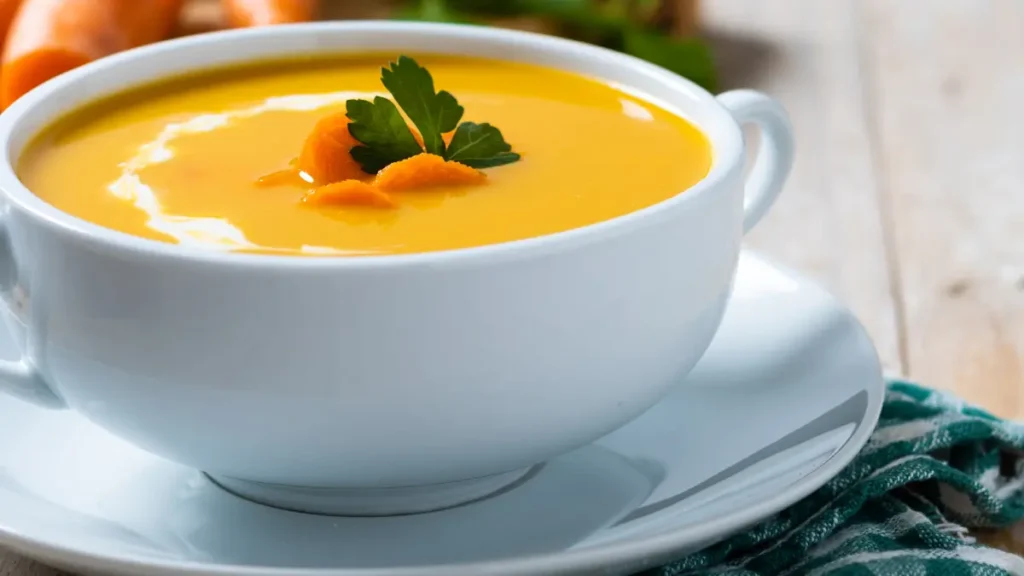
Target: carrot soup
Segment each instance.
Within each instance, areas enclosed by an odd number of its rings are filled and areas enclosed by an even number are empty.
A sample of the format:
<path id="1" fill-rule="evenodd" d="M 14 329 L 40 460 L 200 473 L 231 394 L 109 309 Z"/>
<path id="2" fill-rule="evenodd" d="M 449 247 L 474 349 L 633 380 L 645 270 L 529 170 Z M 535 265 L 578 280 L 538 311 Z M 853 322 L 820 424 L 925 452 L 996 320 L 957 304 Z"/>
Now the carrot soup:
<path id="1" fill-rule="evenodd" d="M 362 55 L 264 63 L 176 78 L 123 93 L 68 114 L 36 138 L 19 160 L 17 171 L 24 184 L 43 200 L 76 217 L 135 236 L 217 250 L 276 254 L 351 256 L 427 252 L 494 244 L 561 232 L 625 215 L 684 192 L 708 173 L 712 153 L 706 137 L 688 121 L 628 90 L 577 74 L 527 64 L 449 56 Z"/>

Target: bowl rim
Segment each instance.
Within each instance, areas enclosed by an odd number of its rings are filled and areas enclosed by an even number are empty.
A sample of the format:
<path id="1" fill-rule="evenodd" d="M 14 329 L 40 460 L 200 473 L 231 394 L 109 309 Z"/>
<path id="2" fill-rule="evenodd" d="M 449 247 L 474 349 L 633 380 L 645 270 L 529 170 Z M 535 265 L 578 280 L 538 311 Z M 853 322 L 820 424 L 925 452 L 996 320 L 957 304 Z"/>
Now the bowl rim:
<path id="1" fill-rule="evenodd" d="M 159 258 L 232 268 L 337 269 L 386 269 L 400 267 L 492 263 L 571 250 L 665 221 L 676 210 L 699 202 L 705 195 L 723 193 L 722 184 L 741 170 L 745 155 L 741 130 L 733 117 L 711 93 L 691 81 L 644 60 L 595 45 L 537 33 L 475 25 L 369 20 L 302 23 L 213 32 L 163 41 L 102 58 L 50 80 L 26 94 L 0 115 L 0 189 L 7 203 L 4 214 L 13 207 L 28 215 L 35 222 L 68 240 L 99 250 L 114 250 L 124 257 Z M 351 257 L 332 255 L 285 255 L 212 250 L 144 238 L 108 228 L 63 212 L 32 193 L 19 179 L 14 168 L 11 139 L 28 113 L 42 105 L 49 105 L 57 94 L 69 90 L 97 72 L 122 67 L 131 62 L 174 53 L 186 48 L 210 47 L 232 42 L 267 42 L 298 35 L 348 32 L 402 36 L 441 37 L 454 44 L 466 41 L 513 45 L 527 43 L 536 48 L 592 60 L 600 59 L 605 67 L 627 67 L 697 103 L 700 108 L 719 118 L 719 130 L 694 122 L 710 142 L 713 163 L 704 178 L 685 190 L 645 208 L 582 227 L 534 237 L 472 247 L 414 253 L 362 255 Z M 197 65 L 192 71 L 217 68 L 228 63 L 206 67 Z M 108 96 L 125 90 L 121 89 L 105 91 Z M 446 54 L 446 50 L 430 50 L 435 53 Z"/>

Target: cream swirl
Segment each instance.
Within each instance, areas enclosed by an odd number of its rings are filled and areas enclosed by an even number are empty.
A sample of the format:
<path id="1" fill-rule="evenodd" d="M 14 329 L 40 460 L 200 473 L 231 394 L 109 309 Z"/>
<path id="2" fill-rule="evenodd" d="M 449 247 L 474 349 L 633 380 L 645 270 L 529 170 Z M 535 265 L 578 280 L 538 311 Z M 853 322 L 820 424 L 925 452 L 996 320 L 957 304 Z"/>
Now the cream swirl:
<path id="1" fill-rule="evenodd" d="M 165 213 L 156 192 L 140 177 L 140 172 L 148 167 L 166 162 L 176 157 L 171 143 L 176 139 L 186 135 L 205 133 L 225 127 L 238 120 L 273 111 L 311 111 L 338 104 L 354 98 L 374 98 L 375 93 L 346 91 L 317 94 L 290 95 L 269 98 L 257 105 L 223 112 L 199 114 L 186 120 L 167 124 L 154 139 L 140 146 L 134 156 L 119 165 L 121 172 L 118 178 L 107 186 L 108 191 L 117 197 L 129 202 L 148 215 L 147 225 L 154 230 L 175 238 L 180 244 L 224 251 L 257 249 L 264 251 L 295 252 L 291 249 L 271 248 L 257 245 L 248 240 L 244 232 L 225 218 L 185 216 Z M 352 252 L 328 247 L 303 245 L 300 250 L 304 253 L 323 255 L 344 255 Z"/>

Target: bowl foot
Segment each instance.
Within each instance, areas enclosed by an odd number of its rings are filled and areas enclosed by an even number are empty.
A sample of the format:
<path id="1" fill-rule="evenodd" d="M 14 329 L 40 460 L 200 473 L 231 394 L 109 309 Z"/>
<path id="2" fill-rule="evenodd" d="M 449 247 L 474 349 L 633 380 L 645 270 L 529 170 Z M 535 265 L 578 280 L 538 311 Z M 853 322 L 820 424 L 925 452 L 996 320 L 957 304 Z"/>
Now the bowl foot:
<path id="1" fill-rule="evenodd" d="M 535 467 L 479 478 L 431 485 L 383 488 L 340 488 L 293 486 L 243 480 L 222 476 L 206 474 L 212 481 L 223 489 L 239 497 L 261 504 L 293 511 L 336 516 L 389 516 L 429 512 L 456 506 L 487 497 L 525 481 Z"/>

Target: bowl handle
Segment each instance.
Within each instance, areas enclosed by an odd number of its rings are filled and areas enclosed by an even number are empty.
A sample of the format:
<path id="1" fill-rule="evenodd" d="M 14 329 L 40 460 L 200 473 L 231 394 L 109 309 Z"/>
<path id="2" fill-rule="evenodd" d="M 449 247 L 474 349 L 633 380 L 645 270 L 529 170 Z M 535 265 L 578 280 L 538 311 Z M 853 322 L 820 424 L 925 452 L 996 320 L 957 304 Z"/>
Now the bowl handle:
<path id="1" fill-rule="evenodd" d="M 739 124 L 755 124 L 761 132 L 761 143 L 745 186 L 743 229 L 745 233 L 750 231 L 763 217 L 774 202 L 782 188 L 792 166 L 794 154 L 793 130 L 787 113 L 778 101 L 760 92 L 749 90 L 734 90 L 718 95 L 718 100 L 733 116 Z"/>
<path id="2" fill-rule="evenodd" d="M 62 398 L 54 392 L 44 380 L 39 372 L 23 352 L 21 359 L 16 361 L 0 360 L 0 393 L 4 393 L 44 408 L 66 408 L 66 404 Z M 9 292 L 15 283 L 17 274 L 7 228 L 8 211 L 5 209 L 0 215 L 0 291 Z"/>

